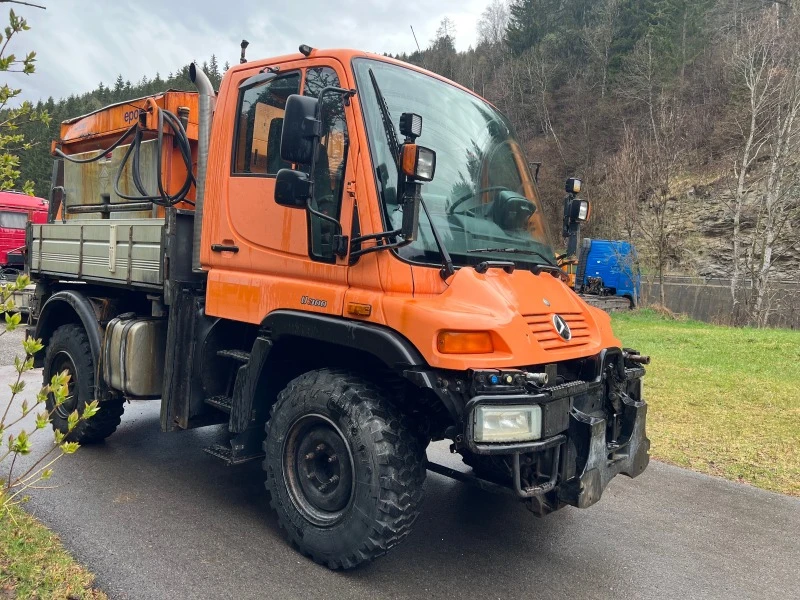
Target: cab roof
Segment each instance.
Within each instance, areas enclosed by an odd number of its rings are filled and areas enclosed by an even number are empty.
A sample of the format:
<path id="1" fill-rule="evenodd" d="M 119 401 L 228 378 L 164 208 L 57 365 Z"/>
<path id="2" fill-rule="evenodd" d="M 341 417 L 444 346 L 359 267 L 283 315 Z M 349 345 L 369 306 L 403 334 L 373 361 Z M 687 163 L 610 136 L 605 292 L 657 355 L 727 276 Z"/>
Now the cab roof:
<path id="1" fill-rule="evenodd" d="M 47 201 L 41 198 L 28 195 L 18 191 L 8 190 L 10 191 L 0 191 L 0 206 L 8 207 L 12 207 L 29 210 L 47 210 Z"/>
<path id="2" fill-rule="evenodd" d="M 432 77 L 454 86 L 488 103 L 488 101 L 469 89 L 453 81 L 413 64 L 380 54 L 351 49 L 322 49 L 312 48 L 311 53 L 307 56 L 299 52 L 269 58 L 249 60 L 245 63 L 232 66 L 229 72 L 233 73 L 254 68 L 262 68 L 283 63 L 315 58 L 333 58 L 345 65 L 349 65 L 353 58 L 368 58 L 393 64 L 407 68 Z"/>

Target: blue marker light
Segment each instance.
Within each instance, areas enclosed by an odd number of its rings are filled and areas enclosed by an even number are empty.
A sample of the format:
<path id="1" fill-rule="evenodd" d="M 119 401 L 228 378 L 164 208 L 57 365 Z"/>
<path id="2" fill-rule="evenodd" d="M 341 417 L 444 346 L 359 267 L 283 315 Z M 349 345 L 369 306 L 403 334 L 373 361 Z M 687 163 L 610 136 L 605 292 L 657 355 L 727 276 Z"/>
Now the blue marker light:
<path id="1" fill-rule="evenodd" d="M 495 375 L 491 375 L 490 378 L 490 383 L 494 385 L 498 384 L 499 380 L 499 377 Z"/>

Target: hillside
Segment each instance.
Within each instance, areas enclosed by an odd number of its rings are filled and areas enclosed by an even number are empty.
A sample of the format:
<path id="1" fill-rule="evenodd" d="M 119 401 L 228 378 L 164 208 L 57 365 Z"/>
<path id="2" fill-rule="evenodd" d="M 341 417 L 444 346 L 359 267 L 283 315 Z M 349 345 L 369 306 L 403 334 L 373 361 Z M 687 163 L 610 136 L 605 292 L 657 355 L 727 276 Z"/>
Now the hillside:
<path id="1" fill-rule="evenodd" d="M 593 216 L 585 236 L 633 239 L 647 272 L 727 276 L 753 281 L 745 292 L 753 297 L 752 307 L 762 303 L 775 276 L 800 278 L 800 209 L 796 159 L 800 137 L 800 70 L 800 28 L 792 0 L 490 0 L 478 24 L 479 38 L 469 50 L 457 53 L 454 42 L 458 33 L 446 17 L 426 49 L 396 57 L 432 70 L 475 90 L 503 111 L 513 124 L 530 160 L 541 161 L 540 187 L 554 233 L 559 231 L 564 178 L 577 175 L 585 181 L 585 196 L 593 202 Z M 121 74 L 111 86 L 103 85 L 81 96 L 40 102 L 54 117 L 48 131 L 35 124 L 25 131 L 27 137 L 45 141 L 57 136 L 58 122 L 108 104 L 172 88 L 191 89 L 184 65 L 172 74 L 130 83 Z M 47 142 L 22 153 L 22 178 L 33 180 L 38 195 L 48 194 L 50 167 Z M 216 86 L 225 70 L 213 56 L 205 66 Z M 758 321 L 755 312 L 744 319 Z"/>

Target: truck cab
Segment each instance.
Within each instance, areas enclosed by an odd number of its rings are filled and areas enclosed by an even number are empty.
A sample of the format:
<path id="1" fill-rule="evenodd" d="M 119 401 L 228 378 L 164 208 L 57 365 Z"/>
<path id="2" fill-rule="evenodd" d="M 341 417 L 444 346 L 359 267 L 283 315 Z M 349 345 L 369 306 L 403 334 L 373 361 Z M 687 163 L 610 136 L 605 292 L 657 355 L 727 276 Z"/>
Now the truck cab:
<path id="1" fill-rule="evenodd" d="M 46 222 L 48 205 L 44 199 L 30 196 L 21 192 L 13 191 L 0 191 L 0 268 L 4 272 L 19 272 L 23 269 L 22 250 L 25 245 L 25 233 L 28 222 L 41 223 Z"/>
<path id="2" fill-rule="evenodd" d="M 199 94 L 142 99 L 66 122 L 53 147 L 64 173 L 61 185 L 69 199 L 46 225 L 31 226 L 28 267 L 38 283 L 34 335 L 44 340 L 44 381 L 60 370 L 69 370 L 76 382 L 69 406 L 55 406 L 54 426 L 86 443 L 106 438 L 118 425 L 125 399 L 159 399 L 164 431 L 225 423 L 225 437 L 207 451 L 230 464 L 261 458 L 272 503 L 292 542 L 313 559 L 334 568 L 350 568 L 381 555 L 407 536 L 418 513 L 426 469 L 519 498 L 538 517 L 568 505 L 592 506 L 616 473 L 638 476 L 649 462 L 641 382 L 647 358 L 619 344 L 606 313 L 586 305 L 563 281 L 534 179 L 508 120 L 485 100 L 452 82 L 401 61 L 351 50 L 318 50 L 302 45 L 298 54 L 244 63 L 227 71 L 217 94 L 199 68 L 191 67 Z M 467 473 L 426 461 L 425 447 L 435 440 L 446 440 L 473 470 Z M 68 415 L 96 397 L 102 411 L 73 430 L 66 429 Z M 103 163 L 117 174 L 114 188 L 96 195 L 98 171 L 86 161 Z M 138 112 L 128 128 L 122 116 L 134 106 Z"/>
<path id="3" fill-rule="evenodd" d="M 606 296 L 616 296 L 628 299 L 632 308 L 638 305 L 641 294 L 641 279 L 637 254 L 632 244 L 623 240 L 608 240 L 584 238 L 581 244 L 577 273 L 578 284 L 574 287 L 578 292 Z"/>

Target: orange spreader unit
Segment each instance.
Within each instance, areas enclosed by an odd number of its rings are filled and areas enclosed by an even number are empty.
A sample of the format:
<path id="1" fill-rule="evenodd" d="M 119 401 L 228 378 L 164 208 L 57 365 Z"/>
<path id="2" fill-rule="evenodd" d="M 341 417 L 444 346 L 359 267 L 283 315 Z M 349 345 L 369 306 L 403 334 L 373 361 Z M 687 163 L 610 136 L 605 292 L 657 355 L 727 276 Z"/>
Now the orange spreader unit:
<path id="1" fill-rule="evenodd" d="M 56 148 L 71 156 L 107 149 L 137 122 L 140 126 L 143 143 L 158 138 L 158 111 L 164 109 L 176 115 L 188 113 L 186 131 L 192 153 L 193 172 L 196 171 L 198 127 L 198 93 L 171 90 L 160 94 L 110 105 L 92 113 L 64 121 L 61 125 L 59 139 L 52 142 L 51 150 L 54 155 Z M 163 150 L 161 160 L 162 184 L 166 193 L 173 193 L 180 189 L 186 179 L 186 168 L 179 149 L 173 142 L 174 134 L 169 126 L 163 125 Z M 187 202 L 181 202 L 175 207 L 192 210 L 193 205 Z M 185 198 L 194 201 L 196 192 L 193 185 Z M 122 148 L 134 141 L 131 134 L 122 144 Z M 163 216 L 164 208 L 158 207 L 157 216 Z"/>

